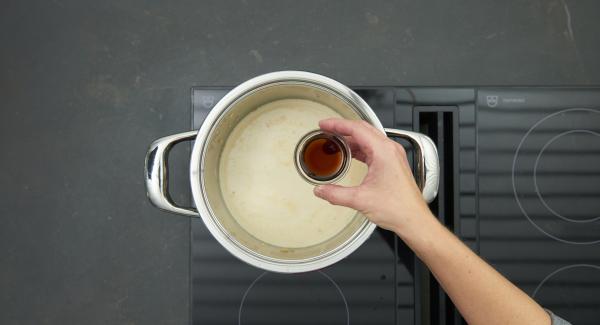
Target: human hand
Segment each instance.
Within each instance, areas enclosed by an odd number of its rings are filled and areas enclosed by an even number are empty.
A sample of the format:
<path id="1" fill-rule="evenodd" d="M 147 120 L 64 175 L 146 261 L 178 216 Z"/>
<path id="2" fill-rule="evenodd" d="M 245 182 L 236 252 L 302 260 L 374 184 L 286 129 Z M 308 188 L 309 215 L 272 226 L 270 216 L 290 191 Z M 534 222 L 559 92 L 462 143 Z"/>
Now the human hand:
<path id="1" fill-rule="evenodd" d="M 385 136 L 382 132 L 366 122 L 333 118 L 320 121 L 319 125 L 321 129 L 344 136 L 352 151 L 353 157 L 367 164 L 368 172 L 361 184 L 355 187 L 346 187 L 328 184 L 315 187 L 314 191 L 315 195 L 333 204 L 349 207 L 359 211 L 377 225 L 400 234 L 417 221 L 423 216 L 432 215 L 415 181 L 403 147 Z"/>
<path id="2" fill-rule="evenodd" d="M 315 188 L 315 194 L 333 204 L 346 206 L 358 210 L 380 227 L 396 232 L 427 266 L 432 272 L 469 324 L 550 324 L 550 318 L 547 312 L 528 296 L 491 267 L 440 223 L 436 219 L 430 211 L 414 179 L 403 147 L 385 136 L 382 132 L 366 122 L 337 119 L 327 119 L 319 123 L 322 130 L 343 135 L 351 148 L 353 157 L 368 164 L 368 172 L 361 184 L 355 187 L 344 187 L 337 185 L 322 185 Z"/>

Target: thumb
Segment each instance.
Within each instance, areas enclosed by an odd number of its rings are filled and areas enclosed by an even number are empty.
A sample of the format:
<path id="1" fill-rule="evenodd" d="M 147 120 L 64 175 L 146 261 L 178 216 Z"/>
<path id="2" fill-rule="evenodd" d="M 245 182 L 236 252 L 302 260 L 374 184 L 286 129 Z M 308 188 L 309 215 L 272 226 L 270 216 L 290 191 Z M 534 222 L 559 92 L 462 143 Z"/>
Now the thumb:
<path id="1" fill-rule="evenodd" d="M 355 200 L 358 189 L 357 187 L 346 187 L 335 185 L 327 184 L 329 185 L 324 185 L 318 186 L 314 188 L 314 194 L 318 197 L 323 199 L 335 205 L 340 205 L 348 207 L 353 208 L 357 201 Z"/>

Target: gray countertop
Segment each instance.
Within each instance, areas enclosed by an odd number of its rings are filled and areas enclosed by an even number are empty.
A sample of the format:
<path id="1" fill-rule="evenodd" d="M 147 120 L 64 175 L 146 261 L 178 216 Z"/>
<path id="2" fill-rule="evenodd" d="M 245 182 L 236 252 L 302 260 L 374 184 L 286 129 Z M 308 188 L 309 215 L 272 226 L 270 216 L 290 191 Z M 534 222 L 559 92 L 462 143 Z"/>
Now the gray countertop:
<path id="1" fill-rule="evenodd" d="M 355 85 L 600 85 L 600 26 L 598 1 L 277 1 L 52 1 L 4 1 L 0 13 L 0 102 L 2 106 L 0 122 L 0 199 L 0 324 L 186 324 L 189 318 L 189 220 L 158 211 L 146 201 L 142 172 L 145 149 L 154 138 L 189 129 L 191 85 L 233 85 L 264 72 L 285 69 L 309 70 Z M 185 146 L 174 157 L 176 200 L 186 201 Z"/>

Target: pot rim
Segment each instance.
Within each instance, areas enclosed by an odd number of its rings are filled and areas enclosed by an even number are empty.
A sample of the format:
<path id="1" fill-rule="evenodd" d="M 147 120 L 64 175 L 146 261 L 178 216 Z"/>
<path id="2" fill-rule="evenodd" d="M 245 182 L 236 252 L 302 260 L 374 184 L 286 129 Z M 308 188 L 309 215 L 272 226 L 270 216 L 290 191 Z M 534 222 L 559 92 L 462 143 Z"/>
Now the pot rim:
<path id="1" fill-rule="evenodd" d="M 204 154 L 208 138 L 215 124 L 233 103 L 247 94 L 267 85 L 284 82 L 296 82 L 305 83 L 322 88 L 333 93 L 353 106 L 365 118 L 385 135 L 383 126 L 369 105 L 357 94 L 346 86 L 330 78 L 318 74 L 301 71 L 279 71 L 265 74 L 255 77 L 239 85 L 227 93 L 213 108 L 209 113 L 198 131 L 191 155 L 190 164 L 190 181 L 193 199 L 199 214 L 209 231 L 220 244 L 232 254 L 241 260 L 251 265 L 265 270 L 282 273 L 292 273 L 312 271 L 334 264 L 352 253 L 366 241 L 374 231 L 376 225 L 366 219 L 362 226 L 347 240 L 331 251 L 310 258 L 295 260 L 286 260 L 269 257 L 253 251 L 240 243 L 225 230 L 215 217 L 204 191 Z"/>

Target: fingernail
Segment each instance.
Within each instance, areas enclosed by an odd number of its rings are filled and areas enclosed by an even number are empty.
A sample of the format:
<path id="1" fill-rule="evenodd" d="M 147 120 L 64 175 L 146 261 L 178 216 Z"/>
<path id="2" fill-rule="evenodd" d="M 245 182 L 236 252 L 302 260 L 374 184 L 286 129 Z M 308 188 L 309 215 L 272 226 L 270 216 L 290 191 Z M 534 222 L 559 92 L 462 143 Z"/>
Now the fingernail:
<path id="1" fill-rule="evenodd" d="M 317 196 L 318 195 L 322 193 L 322 186 L 317 186 L 314 188 L 314 192 Z"/>

